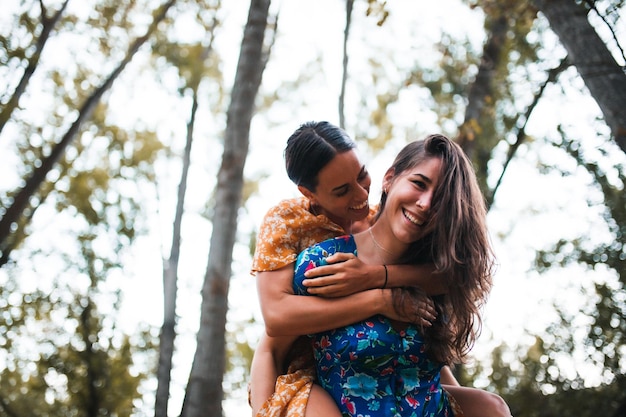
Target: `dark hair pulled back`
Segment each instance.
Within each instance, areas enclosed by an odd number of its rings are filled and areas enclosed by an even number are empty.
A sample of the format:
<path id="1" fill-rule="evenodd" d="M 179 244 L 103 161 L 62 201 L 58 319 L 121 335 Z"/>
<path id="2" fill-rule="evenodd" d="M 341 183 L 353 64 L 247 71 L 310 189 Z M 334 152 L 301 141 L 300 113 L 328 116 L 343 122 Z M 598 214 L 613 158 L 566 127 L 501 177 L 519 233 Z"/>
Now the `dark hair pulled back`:
<path id="1" fill-rule="evenodd" d="M 302 124 L 289 138 L 284 153 L 287 174 L 296 185 L 305 187 L 314 193 L 318 183 L 318 174 L 337 154 L 345 152 L 355 148 L 356 144 L 347 134 L 344 130 L 325 121 L 319 122 L 309 122 Z"/>

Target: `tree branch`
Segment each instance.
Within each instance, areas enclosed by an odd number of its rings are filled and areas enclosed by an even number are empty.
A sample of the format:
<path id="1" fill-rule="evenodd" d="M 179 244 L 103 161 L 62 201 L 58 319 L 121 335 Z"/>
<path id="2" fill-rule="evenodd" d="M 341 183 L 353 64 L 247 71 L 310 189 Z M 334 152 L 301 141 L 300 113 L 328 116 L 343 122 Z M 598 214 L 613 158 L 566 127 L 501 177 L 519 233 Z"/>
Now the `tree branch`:
<path id="1" fill-rule="evenodd" d="M 43 159 L 40 166 L 35 169 L 32 174 L 26 181 L 24 186 L 16 194 L 11 205 L 6 210 L 0 221 L 0 252 L 4 252 L 8 246 L 6 242 L 9 236 L 17 231 L 11 229 L 15 223 L 15 230 L 24 226 L 17 222 L 28 204 L 30 199 L 45 180 L 47 175 L 77 134 L 85 121 L 90 117 L 93 111 L 103 96 L 141 47 L 157 29 L 158 25 L 165 17 L 168 10 L 175 4 L 176 0 L 168 0 L 155 15 L 151 24 L 144 35 L 136 39 L 129 48 L 126 55 L 119 65 L 109 76 L 87 99 L 81 107 L 76 119 L 59 143 L 54 146 L 49 156 Z M 4 263 L 0 263 L 0 267 L 6 263 L 7 256 L 1 253 Z"/>
<path id="2" fill-rule="evenodd" d="M 61 7 L 52 17 L 48 18 L 46 14 L 47 12 L 42 0 L 40 0 L 42 32 L 37 39 L 36 44 L 35 51 L 28 61 L 28 64 L 12 96 L 4 107 L 0 114 L 0 134 L 10 118 L 13 112 L 19 105 L 19 100 L 25 91 L 28 84 L 38 65 L 44 47 L 50 37 L 51 31 L 60 19 L 69 1 L 67 0 L 63 3 Z"/>
<path id="3" fill-rule="evenodd" d="M 567 57 L 565 57 L 558 66 L 552 69 L 548 72 L 548 76 L 535 95 L 533 101 L 527 108 L 524 114 L 519 115 L 516 125 L 517 126 L 517 134 L 516 141 L 509 148 L 506 159 L 499 178 L 488 200 L 488 206 L 491 206 L 494 202 L 496 193 L 500 186 L 508 166 L 520 146 L 525 140 L 527 137 L 525 130 L 529 119 L 534 109 L 542 96 L 545 89 L 549 84 L 555 82 L 559 74 L 572 64 L 570 64 Z"/>

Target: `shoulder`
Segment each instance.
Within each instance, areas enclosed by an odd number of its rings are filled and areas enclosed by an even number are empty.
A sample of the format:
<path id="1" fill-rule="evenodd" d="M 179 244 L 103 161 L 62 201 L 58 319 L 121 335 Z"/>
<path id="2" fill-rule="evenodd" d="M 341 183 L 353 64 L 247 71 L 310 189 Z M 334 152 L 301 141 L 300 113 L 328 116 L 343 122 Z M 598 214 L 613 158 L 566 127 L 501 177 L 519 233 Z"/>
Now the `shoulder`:
<path id="1" fill-rule="evenodd" d="M 289 215 L 306 212 L 308 213 L 309 201 L 304 197 L 297 197 L 299 198 L 286 199 L 281 201 L 277 204 L 268 210 L 267 215 L 272 214 Z"/>
<path id="2" fill-rule="evenodd" d="M 253 272 L 258 271 L 274 270 L 295 261 L 297 255 L 305 245 L 300 243 L 307 235 L 312 233 L 309 229 L 315 230 L 315 217 L 308 210 L 308 200 L 305 197 L 283 200 L 268 210 L 258 231 L 252 268 Z"/>
<path id="3" fill-rule="evenodd" d="M 308 201 L 305 197 L 283 200 L 268 210 L 263 220 L 262 226 L 279 227 L 296 221 L 300 221 L 304 218 L 310 217 L 311 215 L 308 210 Z"/>
<path id="4" fill-rule="evenodd" d="M 356 253 L 356 246 L 353 235 L 342 235 L 312 245 L 303 250 L 298 256 L 296 263 L 296 270 L 303 264 L 308 264 L 310 269 L 312 261 L 316 266 L 325 265 L 325 258 L 335 253 Z"/>

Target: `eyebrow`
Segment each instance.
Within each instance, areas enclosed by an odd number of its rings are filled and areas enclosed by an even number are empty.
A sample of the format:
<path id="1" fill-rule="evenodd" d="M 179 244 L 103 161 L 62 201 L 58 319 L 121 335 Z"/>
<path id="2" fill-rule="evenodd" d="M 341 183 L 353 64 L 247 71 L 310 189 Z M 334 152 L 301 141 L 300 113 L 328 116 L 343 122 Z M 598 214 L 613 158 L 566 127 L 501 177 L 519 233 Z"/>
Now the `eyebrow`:
<path id="1" fill-rule="evenodd" d="M 431 179 L 423 174 L 419 173 L 415 173 L 417 174 L 411 174 L 411 176 L 415 177 L 419 177 L 425 182 L 432 184 L 432 179 Z"/>
<path id="2" fill-rule="evenodd" d="M 348 187 L 348 184 L 343 184 L 341 185 L 336 187 L 331 190 L 331 192 L 344 191 L 342 190 Z M 359 177 L 364 174 L 364 173 L 366 170 L 365 165 L 362 165 L 361 169 L 359 173 Z"/>

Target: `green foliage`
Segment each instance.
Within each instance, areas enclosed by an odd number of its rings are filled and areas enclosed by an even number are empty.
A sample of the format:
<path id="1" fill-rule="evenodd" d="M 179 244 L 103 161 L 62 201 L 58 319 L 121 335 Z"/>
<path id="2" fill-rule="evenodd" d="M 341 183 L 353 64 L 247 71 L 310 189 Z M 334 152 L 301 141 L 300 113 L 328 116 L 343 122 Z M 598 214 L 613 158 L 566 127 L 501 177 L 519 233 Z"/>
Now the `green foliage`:
<path id="1" fill-rule="evenodd" d="M 100 264 L 108 262 L 95 256 L 89 239 L 83 239 L 84 266 L 76 265 L 83 270 L 68 280 L 59 279 L 51 293 L 21 291 L 18 277 L 22 275 L 19 269 L 11 270 L 8 281 L 2 284 L 2 300 L 6 303 L 0 322 L 3 336 L 0 340 L 5 366 L 0 379 L 0 416 L 53 415 L 67 415 L 84 416 L 107 415 L 131 416 L 135 408 L 133 401 L 140 397 L 139 386 L 147 370 L 137 371 L 132 357 L 153 350 L 153 342 L 148 333 L 137 335 L 145 341 L 139 344 L 116 328 L 114 316 L 111 311 L 100 311 L 95 304 L 112 298 L 98 288 L 102 285 L 102 273 L 110 272 L 110 267 L 100 268 Z M 115 309 L 117 302 L 114 295 L 109 307 Z M 81 284 L 85 279 L 89 282 L 83 290 Z"/>
<path id="2" fill-rule="evenodd" d="M 139 387 L 153 367 L 137 366 L 136 361 L 155 351 L 152 336 L 144 331 L 130 336 L 116 326 L 116 313 L 121 303 L 119 289 L 111 289 L 112 276 L 119 275 L 125 250 L 144 229 L 142 212 L 143 198 L 154 180 L 154 161 L 165 147 L 154 132 L 138 127 L 130 129 L 112 124 L 107 103 L 102 103 L 31 201 L 20 222 L 31 224 L 12 236 L 11 246 L 17 249 L 33 232 L 42 236 L 40 245 L 32 244 L 16 256 L 20 261 L 5 266 L 1 288 L 0 343 L 3 372 L 0 381 L 0 416 L 55 415 L 80 416 L 112 415 L 129 416 L 135 412 L 141 394 Z M 76 58 L 57 66 L 44 56 L 31 83 L 10 121 L 12 135 L 3 135 L 5 149 L 14 149 L 18 160 L 13 186 L 28 177 L 49 153 L 67 129 L 79 106 L 110 70 L 109 62 L 116 62 L 124 54 L 138 18 L 145 13 L 146 6 L 135 1 L 96 3 L 87 20 L 71 15 L 64 16 L 55 28 L 54 37 L 69 46 L 65 53 Z M 13 8 L 16 31 L 1 34 L 0 55 L 12 71 L 3 74 L 9 82 L 0 93 L 4 104 L 26 64 L 40 28 L 35 2 L 22 2 L 21 7 Z M 49 223 L 54 239 L 32 225 L 37 210 L 56 211 L 55 222 Z M 89 54 L 72 49 L 74 36 L 89 44 Z M 2 206 L 8 206 L 15 191 L 2 189 Z M 33 106 L 40 111 L 25 111 Z"/>
<path id="3" fill-rule="evenodd" d="M 254 321 L 251 319 L 240 323 L 234 323 L 228 331 L 226 337 L 226 365 L 226 371 L 225 380 L 230 386 L 229 391 L 242 390 L 247 389 L 249 378 L 249 372 L 254 352 L 252 348 L 256 341 L 247 339 L 245 331 L 246 327 L 254 325 Z"/>
<path id="4" fill-rule="evenodd" d="M 502 393 L 509 406 L 513 415 L 519 415 L 535 417 L 569 416 L 576 417 L 590 417 L 598 415 L 618 416 L 626 401 L 625 389 L 626 381 L 623 376 L 619 376 L 610 384 L 590 388 L 584 386 L 582 376 L 575 385 L 569 380 L 558 373 L 559 368 L 554 359 L 556 354 L 552 346 L 547 345 L 538 337 L 535 344 L 529 348 L 525 355 L 521 354 L 522 362 L 522 367 L 513 380 L 517 383 Z"/>
<path id="5" fill-rule="evenodd" d="M 595 284 L 597 302 L 593 311 L 580 311 L 592 317 L 585 344 L 589 353 L 589 359 L 603 369 L 607 379 L 611 380 L 626 373 L 622 363 L 626 357 L 626 316 L 626 225 L 626 197 L 623 191 L 626 184 L 624 165 L 618 164 L 606 166 L 605 161 L 609 160 L 610 143 L 603 149 L 595 151 L 605 159 L 592 160 L 583 151 L 578 143 L 570 139 L 564 139 L 561 145 L 576 161 L 578 167 L 583 167 L 594 178 L 596 187 L 600 188 L 604 206 L 602 216 L 613 238 L 608 241 L 590 244 L 588 237 L 581 236 L 573 241 L 560 240 L 553 247 L 537 252 L 536 265 L 541 271 L 554 267 L 563 267 L 573 263 L 584 263 L 590 270 L 603 267 L 614 270 L 619 281 Z M 574 349 L 574 345 L 564 346 L 554 345 L 551 349 L 571 353 Z M 598 204 L 590 197 L 588 204 L 592 206 Z"/>
<path id="6" fill-rule="evenodd" d="M 377 25 L 382 26 L 388 18 L 389 14 L 386 1 L 376 0 L 367 0 L 368 4 L 366 15 L 371 16 L 377 18 Z"/>
<path id="7" fill-rule="evenodd" d="M 183 3 L 179 5 L 179 13 L 192 15 L 194 24 L 207 35 L 202 41 L 195 43 L 180 40 L 176 31 L 181 29 L 176 26 L 175 18 L 166 19 L 164 26 L 168 29 L 157 34 L 153 42 L 153 52 L 154 64 L 159 68 L 165 67 L 163 59 L 168 67 L 176 70 L 180 79 L 178 87 L 181 96 L 188 92 L 198 92 L 201 82 L 209 82 L 216 87 L 218 93 L 212 96 L 214 109 L 222 109 L 224 95 L 220 60 L 214 48 L 213 43 L 221 25 L 218 16 L 220 1 L 203 0 L 191 3 Z"/>

